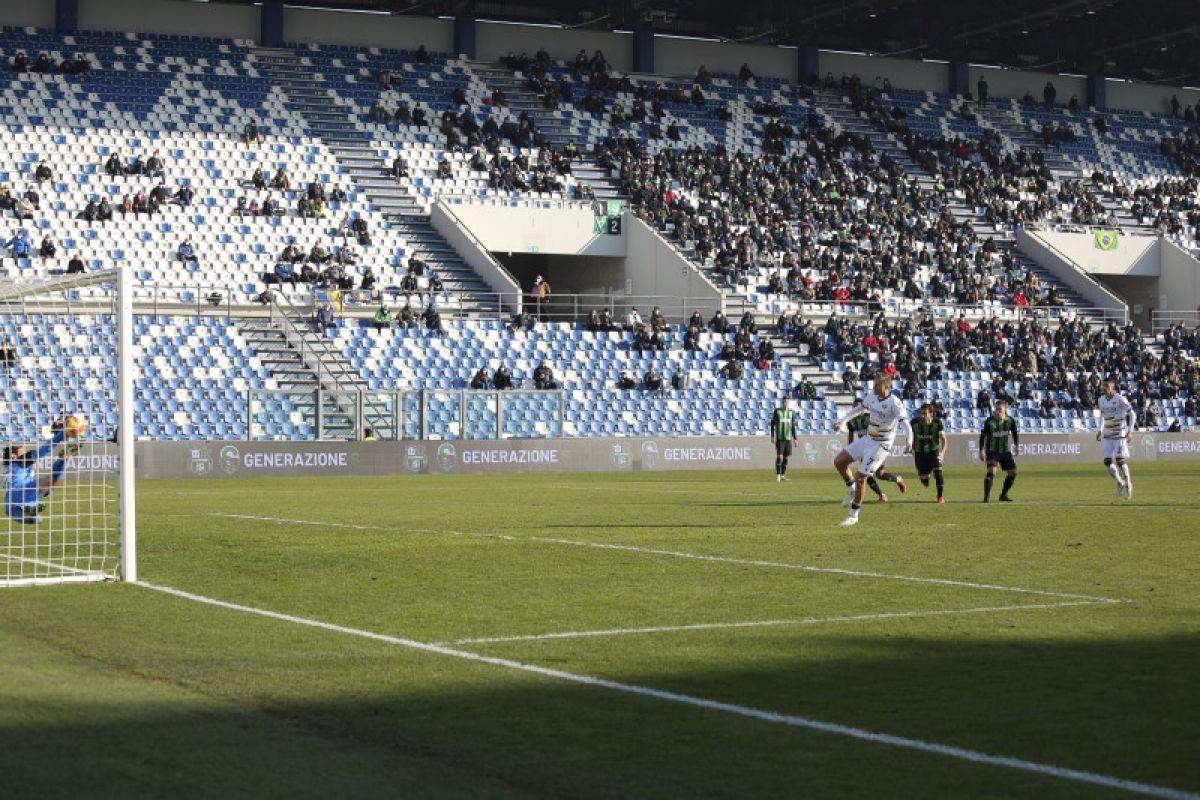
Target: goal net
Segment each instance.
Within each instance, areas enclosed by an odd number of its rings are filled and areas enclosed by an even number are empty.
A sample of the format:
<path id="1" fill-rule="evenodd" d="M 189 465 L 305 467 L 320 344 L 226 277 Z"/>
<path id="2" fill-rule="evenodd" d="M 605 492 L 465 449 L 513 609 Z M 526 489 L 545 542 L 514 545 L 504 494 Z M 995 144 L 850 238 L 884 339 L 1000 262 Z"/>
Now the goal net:
<path id="1" fill-rule="evenodd" d="M 136 578 L 133 530 L 132 303 L 119 271 L 28 280 L 0 278 L 0 441 L 2 445 L 3 519 L 0 523 L 0 586 Z"/>

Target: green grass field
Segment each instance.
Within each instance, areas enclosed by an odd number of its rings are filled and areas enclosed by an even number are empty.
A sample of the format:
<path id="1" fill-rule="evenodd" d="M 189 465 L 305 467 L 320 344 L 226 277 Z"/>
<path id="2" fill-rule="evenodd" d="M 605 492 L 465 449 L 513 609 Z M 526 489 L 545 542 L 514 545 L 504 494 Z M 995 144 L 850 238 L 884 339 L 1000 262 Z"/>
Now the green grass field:
<path id="1" fill-rule="evenodd" d="M 1196 502 L 1200 464 L 1135 464 L 1136 499 L 1119 503 L 1101 465 L 1023 469 L 1011 506 L 980 505 L 981 470 L 949 470 L 946 507 L 911 479 L 908 495 L 865 508 L 857 528 L 840 529 L 842 488 L 832 471 L 794 472 L 786 485 L 764 472 L 146 482 L 139 484 L 140 572 L 145 582 L 298 619 L 262 616 L 129 584 L 0 589 L 0 797 L 743 797 L 1094 797 L 1200 793 L 1200 506 Z M 1021 762 L 979 761 L 978 753 Z M 937 753 L 920 743 L 961 749 Z"/>

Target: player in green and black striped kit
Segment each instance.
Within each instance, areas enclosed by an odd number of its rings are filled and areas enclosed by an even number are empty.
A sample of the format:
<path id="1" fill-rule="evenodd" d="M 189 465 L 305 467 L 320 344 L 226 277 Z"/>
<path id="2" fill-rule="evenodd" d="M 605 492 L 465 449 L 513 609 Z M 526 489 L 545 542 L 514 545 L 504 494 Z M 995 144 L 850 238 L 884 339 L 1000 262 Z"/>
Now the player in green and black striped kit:
<path id="1" fill-rule="evenodd" d="M 877 480 L 881 480 L 897 484 L 901 493 L 906 492 L 906 486 L 902 477 L 887 472 L 884 468 L 880 468 L 874 475 L 868 477 L 867 482 L 868 487 L 877 495 L 877 502 L 884 503 L 888 502 L 887 496 L 881 489 Z M 864 413 L 850 420 L 846 425 L 848 433 L 848 443 L 853 443 L 855 438 L 865 436 L 871 423 L 870 413 Z M 852 405 L 856 408 L 862 404 L 861 398 L 855 398 Z"/>
<path id="2" fill-rule="evenodd" d="M 1007 403 L 999 400 L 995 405 L 993 413 L 985 422 L 979 438 L 979 458 L 987 464 L 987 471 L 984 484 L 985 489 L 983 503 L 989 502 L 991 490 L 997 467 L 1002 468 L 1007 473 L 999 499 L 1002 502 L 1012 502 L 1009 493 L 1017 474 L 1017 469 L 1011 448 L 1018 444 L 1018 432 L 1016 420 L 1007 416 Z"/>
<path id="3" fill-rule="evenodd" d="M 911 424 L 913 435 L 913 453 L 919 479 L 924 486 L 928 487 L 930 474 L 934 477 L 937 493 L 936 503 L 944 504 L 943 490 L 944 484 L 942 467 L 948 443 L 942 422 L 935 419 L 932 404 L 923 404 L 920 409 L 920 417 Z"/>
<path id="4" fill-rule="evenodd" d="M 776 453 L 776 470 L 777 482 L 787 480 L 786 475 L 787 464 L 797 435 L 794 412 L 789 408 L 789 399 L 785 396 L 781 401 L 781 406 L 774 410 L 769 425 L 771 433 L 775 441 Z"/>

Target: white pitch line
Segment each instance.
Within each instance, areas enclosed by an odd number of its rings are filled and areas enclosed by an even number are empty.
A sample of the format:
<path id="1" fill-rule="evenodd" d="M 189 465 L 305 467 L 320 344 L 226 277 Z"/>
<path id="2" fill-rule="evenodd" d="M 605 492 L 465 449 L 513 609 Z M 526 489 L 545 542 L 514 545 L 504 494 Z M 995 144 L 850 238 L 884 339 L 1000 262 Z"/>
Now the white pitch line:
<path id="1" fill-rule="evenodd" d="M 445 645 L 481 644 L 651 634 L 746 628 L 813 625 L 829 623 L 859 622 L 944 616 L 978 614 L 1097 605 L 1112 605 L 1108 602 L 1090 601 L 1067 601 L 1058 603 L 1030 604 L 940 610 L 884 612 L 858 615 L 717 623 L 703 623 L 679 625 L 562 632 L 539 634 L 461 639 L 437 643 Z"/>
<path id="2" fill-rule="evenodd" d="M 198 603 L 435 654 L 610 690 L 768 722 L 953 758 L 962 761 L 1006 768 L 1070 781 L 1170 800 L 1200 800 L 1200 795 L 1180 790 L 1102 774 L 981 752 L 955 746 L 877 732 L 842 724 L 826 722 L 802 716 L 776 712 L 569 672 L 388 635 L 229 602 L 168 587 L 139 582 L 139 586 Z"/>
<path id="3" fill-rule="evenodd" d="M 443 529 L 401 528 L 377 525 L 365 525 L 213 512 L 202 516 L 207 516 L 309 526 L 407 533 L 429 533 L 521 542 L 532 542 L 630 552 L 676 558 L 770 568 L 899 581 L 931 585 L 940 585 L 999 591 L 1098 603 L 1124 603 L 1124 599 L 949 579 L 910 576 L 870 571 L 779 562 L 642 547 L 631 545 L 537 536 L 522 536 Z"/>

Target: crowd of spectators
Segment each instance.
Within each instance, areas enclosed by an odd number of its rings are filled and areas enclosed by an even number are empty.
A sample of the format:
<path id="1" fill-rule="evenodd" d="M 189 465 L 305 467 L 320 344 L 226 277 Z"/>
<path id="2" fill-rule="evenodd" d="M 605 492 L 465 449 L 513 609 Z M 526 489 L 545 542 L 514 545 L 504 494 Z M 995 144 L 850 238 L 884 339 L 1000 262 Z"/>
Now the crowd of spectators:
<path id="1" fill-rule="evenodd" d="M 72 57 L 64 56 L 56 68 L 49 53 L 44 51 L 40 52 L 32 62 L 24 50 L 15 53 L 9 65 L 11 71 L 18 74 L 32 73 L 37 74 L 55 74 L 86 77 L 91 75 L 94 67 L 84 54 L 80 53 Z"/>

